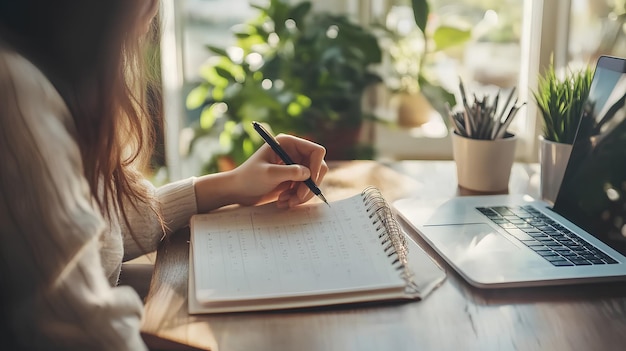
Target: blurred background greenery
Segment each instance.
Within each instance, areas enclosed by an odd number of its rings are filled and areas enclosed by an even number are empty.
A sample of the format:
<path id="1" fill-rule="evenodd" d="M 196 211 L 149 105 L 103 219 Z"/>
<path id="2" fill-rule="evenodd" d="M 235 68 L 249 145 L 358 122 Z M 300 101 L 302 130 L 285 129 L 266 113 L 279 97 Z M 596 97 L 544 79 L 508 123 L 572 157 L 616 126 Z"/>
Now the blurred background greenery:
<path id="1" fill-rule="evenodd" d="M 459 79 L 463 79 L 469 91 L 486 94 L 517 87 L 521 94 L 536 89 L 539 68 L 529 71 L 528 61 L 538 60 L 528 56 L 555 57 L 557 69 L 593 65 L 600 54 L 626 56 L 625 24 L 626 0 L 567 0 L 536 2 L 528 0 L 336 0 L 163 0 L 161 41 L 163 94 L 164 130 L 160 157 L 155 157 L 155 169 L 162 168 L 161 179 L 174 179 L 221 169 L 217 161 L 225 155 L 230 159 L 222 168 L 237 165 L 261 143 L 250 131 L 248 122 L 254 119 L 268 124 L 276 132 L 291 132 L 320 142 L 332 149 L 331 140 L 349 141 L 347 126 L 358 125 L 355 143 L 340 145 L 329 156 L 336 159 L 368 158 L 382 160 L 407 159 L 446 159 L 452 157 L 444 106 L 455 103 Z M 538 111 L 529 109 L 516 119 L 515 132 L 522 137 L 526 152 L 518 158 L 533 161 L 534 143 L 539 132 Z M 545 36 L 555 36 L 551 43 L 545 44 Z M 330 136 L 336 130 L 340 136 Z"/>

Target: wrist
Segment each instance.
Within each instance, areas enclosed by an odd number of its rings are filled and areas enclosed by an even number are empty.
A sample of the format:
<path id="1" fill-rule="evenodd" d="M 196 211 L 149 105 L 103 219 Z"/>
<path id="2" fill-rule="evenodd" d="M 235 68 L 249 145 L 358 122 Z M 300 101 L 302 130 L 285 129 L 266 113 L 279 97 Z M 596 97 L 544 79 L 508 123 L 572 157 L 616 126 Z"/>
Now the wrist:
<path id="1" fill-rule="evenodd" d="M 238 193 L 239 187 L 236 178 L 236 172 L 231 170 L 197 177 L 194 183 L 195 194 L 198 213 L 203 213 L 211 211 L 224 206 L 238 203 Z"/>

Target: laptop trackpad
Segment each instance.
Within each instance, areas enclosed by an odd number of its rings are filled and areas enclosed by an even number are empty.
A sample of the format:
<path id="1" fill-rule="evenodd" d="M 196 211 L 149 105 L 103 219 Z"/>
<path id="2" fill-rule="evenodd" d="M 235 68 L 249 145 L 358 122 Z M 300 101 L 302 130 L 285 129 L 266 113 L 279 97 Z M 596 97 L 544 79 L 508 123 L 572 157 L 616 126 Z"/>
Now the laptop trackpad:
<path id="1" fill-rule="evenodd" d="M 463 275 L 472 280 L 483 283 L 496 282 L 502 279 L 502 276 L 512 269 L 517 270 L 521 267 L 528 267 L 528 252 L 519 248 L 502 234 L 486 224 L 460 224 L 458 225 L 440 225 L 422 226 L 423 234 L 444 257 Z"/>
<path id="2" fill-rule="evenodd" d="M 448 250 L 452 250 L 456 256 L 470 256 L 483 255 L 487 252 L 510 252 L 513 250 L 518 250 L 518 247 L 505 238 L 493 228 L 486 224 L 463 224 L 453 225 L 449 224 L 447 225 L 442 225 L 424 226 L 424 230 L 430 239 L 437 242 L 439 247 L 444 247 Z"/>

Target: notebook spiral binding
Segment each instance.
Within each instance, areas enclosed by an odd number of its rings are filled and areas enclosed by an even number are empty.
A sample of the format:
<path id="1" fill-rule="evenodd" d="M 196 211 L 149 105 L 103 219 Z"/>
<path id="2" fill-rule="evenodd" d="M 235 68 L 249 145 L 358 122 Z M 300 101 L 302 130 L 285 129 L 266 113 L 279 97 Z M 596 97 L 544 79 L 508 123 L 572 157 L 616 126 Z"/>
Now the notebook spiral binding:
<path id="1" fill-rule="evenodd" d="M 362 195 L 365 206 L 373 225 L 375 225 L 380 240 L 385 252 L 392 261 L 393 266 L 400 271 L 401 277 L 405 280 L 407 292 L 412 293 L 418 292 L 419 288 L 415 282 L 414 277 L 414 272 L 409 269 L 407 256 L 408 252 L 408 247 L 405 236 L 400 229 L 397 221 L 390 207 L 382 195 L 379 189 L 370 185 L 362 191 Z"/>

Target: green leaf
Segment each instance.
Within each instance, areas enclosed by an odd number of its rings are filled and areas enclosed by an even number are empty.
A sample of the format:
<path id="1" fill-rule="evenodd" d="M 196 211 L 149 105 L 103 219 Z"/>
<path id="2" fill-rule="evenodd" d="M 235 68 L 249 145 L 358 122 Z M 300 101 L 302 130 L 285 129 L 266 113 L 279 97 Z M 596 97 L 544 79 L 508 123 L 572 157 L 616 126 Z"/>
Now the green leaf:
<path id="1" fill-rule="evenodd" d="M 288 105 L 287 110 L 288 115 L 293 116 L 297 116 L 301 114 L 304 110 L 303 106 L 294 102 L 293 102 Z"/>
<path id="2" fill-rule="evenodd" d="M 224 128 L 222 132 L 220 133 L 219 138 L 219 142 L 222 147 L 226 149 L 228 149 L 232 148 L 232 145 L 234 141 L 233 138 L 234 133 L 235 135 L 235 129 L 237 128 L 237 124 L 233 121 L 226 121 L 224 124 Z"/>
<path id="3" fill-rule="evenodd" d="M 578 71 L 568 71 L 563 78 L 558 77 L 552 65 L 539 78 L 537 91 L 533 91 L 533 96 L 543 119 L 543 135 L 545 139 L 556 142 L 572 144 L 584 107 L 584 103 L 589 92 L 593 71 L 591 67 L 586 67 Z"/>
<path id="4" fill-rule="evenodd" d="M 245 23 L 241 23 L 243 24 L 237 24 L 235 25 L 231 28 L 236 38 L 245 38 L 250 36 L 255 35 L 258 33 L 256 28 L 252 25 Z"/>
<path id="5" fill-rule="evenodd" d="M 209 45 L 207 45 L 206 48 L 216 54 L 222 56 L 229 57 L 227 52 L 223 49 L 215 46 Z"/>
<path id="6" fill-rule="evenodd" d="M 186 101 L 186 105 L 187 109 L 192 110 L 201 107 L 205 103 L 207 95 L 209 90 L 207 84 L 201 84 L 191 90 L 187 96 Z"/>
<path id="7" fill-rule="evenodd" d="M 412 7 L 416 24 L 422 33 L 426 33 L 426 29 L 429 12 L 429 5 L 427 0 L 412 0 Z"/>
<path id="8" fill-rule="evenodd" d="M 249 139 L 244 139 L 242 142 L 242 147 L 244 155 L 244 158 L 247 158 L 252 155 L 255 151 L 256 147 L 254 143 Z"/>
<path id="9" fill-rule="evenodd" d="M 229 82 L 228 79 L 222 76 L 218 72 L 218 65 L 223 63 L 217 63 L 215 64 L 207 64 L 202 66 L 200 70 L 200 76 L 205 80 L 207 84 L 212 86 L 223 87 L 227 86 Z"/>
<path id="10" fill-rule="evenodd" d="M 464 30 L 457 28 L 449 26 L 442 26 L 437 28 L 433 35 L 433 39 L 436 47 L 435 50 L 443 50 L 454 46 L 459 45 L 467 41 L 471 38 L 471 30 Z"/>
<path id="11" fill-rule="evenodd" d="M 311 105 L 311 100 L 308 96 L 300 94 L 298 96 L 297 94 L 296 100 L 300 105 L 306 108 L 310 107 Z"/>
<path id="12" fill-rule="evenodd" d="M 456 106 L 456 100 L 455 95 L 442 87 L 431 82 L 423 78 L 420 81 L 421 92 L 431 104 L 435 110 L 441 114 L 441 116 L 447 116 L 447 110 L 446 105 L 451 106 Z M 448 119 L 443 117 L 443 121 L 447 123 Z"/>
<path id="13" fill-rule="evenodd" d="M 230 149 L 232 146 L 232 142 L 231 133 L 228 132 L 224 130 L 224 131 L 221 132 L 219 136 L 219 145 L 225 149 Z"/>
<path id="14" fill-rule="evenodd" d="M 211 91 L 211 97 L 216 101 L 222 101 L 224 98 L 226 89 L 229 89 L 228 88 L 216 87 Z"/>
<path id="15" fill-rule="evenodd" d="M 244 40 L 250 38 L 252 35 L 250 33 L 246 33 L 238 32 L 234 34 L 237 39 L 240 40 Z"/>
<path id="16" fill-rule="evenodd" d="M 237 80 L 233 74 L 233 73 L 222 67 L 216 66 L 215 68 L 215 72 L 221 77 L 225 78 L 226 80 L 231 81 L 233 82 Z"/>
<path id="17" fill-rule="evenodd" d="M 203 109 L 201 113 L 199 123 L 200 121 L 200 127 L 203 129 L 207 130 L 211 128 L 214 124 L 215 120 L 216 120 L 218 111 L 217 110 L 217 104 L 212 104 L 208 106 L 207 106 Z"/>

